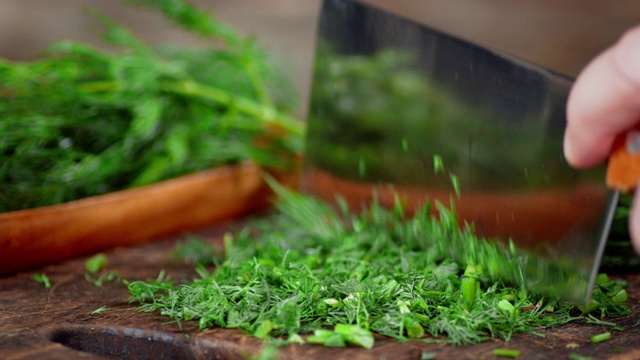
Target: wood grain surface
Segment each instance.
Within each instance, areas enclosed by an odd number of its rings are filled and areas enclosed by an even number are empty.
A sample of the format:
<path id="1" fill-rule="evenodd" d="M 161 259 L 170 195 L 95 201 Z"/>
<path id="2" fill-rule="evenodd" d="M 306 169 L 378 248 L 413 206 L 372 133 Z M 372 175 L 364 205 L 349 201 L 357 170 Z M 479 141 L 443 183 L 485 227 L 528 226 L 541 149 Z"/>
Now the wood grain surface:
<path id="1" fill-rule="evenodd" d="M 121 283 L 109 283 L 99 288 L 84 279 L 84 257 L 71 261 L 38 269 L 51 279 L 52 287 L 47 288 L 31 279 L 34 272 L 24 272 L 0 278 L 0 359 L 94 359 L 103 358 L 140 359 L 247 359 L 261 352 L 262 342 L 237 330 L 222 329 L 198 330 L 194 322 L 186 322 L 179 325 L 158 314 L 138 313 L 136 304 L 129 304 L 127 288 Z M 623 275 L 630 283 L 628 290 L 633 314 L 613 320 L 626 331 L 614 331 L 611 340 L 597 344 L 590 343 L 590 336 L 611 329 L 598 325 L 593 325 L 580 321 L 554 329 L 539 331 L 542 336 L 530 335 L 515 335 L 508 344 L 500 339 L 471 346 L 456 346 L 418 341 L 401 343 L 386 337 L 376 336 L 375 346 L 370 350 L 352 347 L 344 348 L 329 348 L 312 345 L 290 345 L 279 349 L 279 359 L 420 359 L 423 354 L 434 354 L 436 359 L 494 359 L 493 348 L 509 348 L 521 350 L 521 359 L 565 359 L 572 353 L 592 356 L 596 359 L 637 359 L 640 355 L 640 327 L 634 326 L 638 320 L 640 304 L 640 275 Z M 115 271 L 127 280 L 144 280 L 156 278 L 162 268 L 175 280 L 196 277 L 193 266 L 173 259 L 172 251 L 182 235 L 148 244 L 118 248 L 107 253 L 109 262 L 104 271 Z M 220 245 L 222 234 L 240 225 L 225 225 L 198 231 L 214 245 Z M 90 313 L 105 305 L 107 310 L 94 316 Z M 581 345 L 577 350 L 566 346 L 572 342 Z"/>

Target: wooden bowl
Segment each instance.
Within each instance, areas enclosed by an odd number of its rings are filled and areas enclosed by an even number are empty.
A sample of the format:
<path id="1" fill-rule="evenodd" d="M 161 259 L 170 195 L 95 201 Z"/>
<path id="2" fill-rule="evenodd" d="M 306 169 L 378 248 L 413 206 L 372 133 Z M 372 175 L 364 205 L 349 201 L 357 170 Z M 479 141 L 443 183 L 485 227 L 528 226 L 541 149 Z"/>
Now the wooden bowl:
<path id="1" fill-rule="evenodd" d="M 8 212 L 0 214 L 0 274 L 6 274 L 97 252 L 120 246 L 126 246 L 145 242 L 182 231 L 216 224 L 264 209 L 269 205 L 271 192 L 262 179 L 260 167 L 252 163 L 243 163 L 238 165 L 226 166 L 146 186 L 83 199 L 58 205 Z M 294 173 L 272 173 L 277 179 L 294 187 L 298 176 Z"/>

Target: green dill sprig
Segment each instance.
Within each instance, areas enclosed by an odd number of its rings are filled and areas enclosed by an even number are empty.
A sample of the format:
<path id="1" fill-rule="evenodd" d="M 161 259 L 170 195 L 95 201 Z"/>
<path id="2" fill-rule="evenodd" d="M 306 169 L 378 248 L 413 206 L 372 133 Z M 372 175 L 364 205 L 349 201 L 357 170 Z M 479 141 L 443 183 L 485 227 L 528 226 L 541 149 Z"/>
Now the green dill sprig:
<path id="1" fill-rule="evenodd" d="M 236 234 L 233 243 L 228 235 L 225 240 L 225 261 L 211 272 L 199 267 L 199 278 L 178 284 L 160 279 L 150 282 L 135 281 L 129 284 L 131 300 L 141 303 L 140 311 L 157 311 L 179 322 L 195 319 L 203 330 L 215 326 L 243 329 L 260 338 L 280 337 L 299 338 L 299 334 L 313 333 L 306 341 L 333 346 L 343 346 L 350 342 L 341 335 L 347 325 L 359 333 L 374 332 L 402 340 L 430 337 L 453 344 L 475 343 L 493 338 L 511 339 L 512 334 L 559 326 L 586 316 L 574 305 L 512 286 L 494 277 L 496 270 L 481 262 L 478 250 L 486 246 L 484 240 L 474 237 L 470 229 L 457 226 L 454 212 L 436 204 L 440 216 L 432 215 L 429 204 L 408 219 L 400 206 L 386 210 L 375 201 L 360 214 L 350 213 L 344 204 L 339 211 L 311 197 L 272 185 L 279 195 L 278 213 Z M 624 299 L 616 296 L 623 284 L 602 276 L 593 297 L 597 302 L 595 311 L 607 318 L 629 312 Z M 464 238 L 468 248 L 462 250 L 471 255 L 453 260 L 446 249 L 456 238 Z M 369 346 L 369 342 L 355 345 Z"/>
<path id="2" fill-rule="evenodd" d="M 85 261 L 85 267 L 86 271 L 84 276 L 86 281 L 90 282 L 95 286 L 100 287 L 107 283 L 114 282 L 121 282 L 125 284 L 128 284 L 127 280 L 121 278 L 119 274 L 114 271 L 102 272 L 103 268 L 108 264 L 108 257 L 102 253 L 98 253 Z"/>
<path id="3" fill-rule="evenodd" d="M 108 260 L 107 256 L 103 253 L 99 253 L 86 260 L 85 264 L 85 268 L 89 274 L 96 274 L 100 272 L 107 264 Z"/>
<path id="4" fill-rule="evenodd" d="M 213 40 L 211 47 L 198 49 L 161 46 L 153 49 L 126 29 L 94 10 L 90 13 L 105 26 L 104 41 L 117 47 L 120 51 L 104 51 L 86 44 L 66 41 L 52 45 L 39 60 L 29 62 L 14 62 L 0 59 L 0 165 L 0 212 L 51 205 L 147 184 L 228 164 L 251 161 L 267 167 L 291 167 L 293 158 L 301 153 L 304 124 L 289 115 L 296 101 L 289 79 L 251 39 L 242 37 L 226 25 L 182 0 L 131 1 L 162 12 L 168 19 L 190 31 Z"/>
<path id="5" fill-rule="evenodd" d="M 182 0 L 127 0 L 131 5 L 141 6 L 161 11 L 167 18 L 172 20 L 176 24 L 196 34 L 207 37 L 220 39 L 229 44 L 240 46 L 244 40 L 238 35 L 234 29 L 222 23 L 213 20 L 211 15 L 192 6 L 188 3 Z"/>
<path id="6" fill-rule="evenodd" d="M 98 315 L 110 309 L 106 306 L 102 306 L 92 311 L 90 314 L 92 316 Z"/>

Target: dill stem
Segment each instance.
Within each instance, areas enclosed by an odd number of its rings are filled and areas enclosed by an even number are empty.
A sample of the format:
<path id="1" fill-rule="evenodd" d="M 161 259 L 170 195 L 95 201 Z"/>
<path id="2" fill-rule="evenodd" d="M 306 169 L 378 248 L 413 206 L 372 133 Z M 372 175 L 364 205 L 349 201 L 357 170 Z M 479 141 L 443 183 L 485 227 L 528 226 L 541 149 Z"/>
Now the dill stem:
<path id="1" fill-rule="evenodd" d="M 461 291 L 463 300 L 467 301 L 471 301 L 475 300 L 476 290 L 476 281 L 474 278 L 466 277 L 461 280 Z"/>
<path id="2" fill-rule="evenodd" d="M 161 85 L 161 90 L 171 93 L 194 97 L 198 97 L 219 103 L 256 118 L 267 124 L 274 124 L 286 130 L 293 135 L 302 137 L 304 135 L 305 127 L 303 123 L 295 118 L 281 112 L 267 104 L 261 104 L 245 97 L 241 97 L 218 88 L 200 84 L 193 81 L 182 80 L 178 81 L 164 81 Z M 82 91 L 90 93 L 104 92 L 121 90 L 124 86 L 123 82 L 115 81 L 96 81 L 84 83 L 79 87 Z"/>
<path id="3" fill-rule="evenodd" d="M 598 343 L 606 341 L 610 339 L 611 337 L 611 332 L 603 332 L 605 333 L 598 334 L 591 337 L 591 342 L 594 343 Z"/>
<path id="4" fill-rule="evenodd" d="M 288 115 L 282 113 L 274 108 L 259 104 L 249 99 L 235 95 L 221 89 L 196 83 L 192 81 L 167 81 L 162 84 L 162 90 L 178 94 L 198 97 L 214 101 L 236 109 L 241 112 L 256 117 L 264 122 L 277 125 L 288 131 L 294 135 L 300 136 L 304 136 L 304 126 L 302 122 Z"/>
<path id="5" fill-rule="evenodd" d="M 269 95 L 263 80 L 256 68 L 255 60 L 251 56 L 247 56 L 247 52 L 245 50 L 244 61 L 244 67 L 247 74 L 257 94 L 258 98 L 263 106 L 273 107 L 273 103 Z"/>
<path id="6" fill-rule="evenodd" d="M 500 357 L 504 357 L 515 358 L 519 356 L 520 355 L 520 351 L 518 350 L 510 349 L 496 348 L 498 349 L 494 349 L 494 355 Z"/>

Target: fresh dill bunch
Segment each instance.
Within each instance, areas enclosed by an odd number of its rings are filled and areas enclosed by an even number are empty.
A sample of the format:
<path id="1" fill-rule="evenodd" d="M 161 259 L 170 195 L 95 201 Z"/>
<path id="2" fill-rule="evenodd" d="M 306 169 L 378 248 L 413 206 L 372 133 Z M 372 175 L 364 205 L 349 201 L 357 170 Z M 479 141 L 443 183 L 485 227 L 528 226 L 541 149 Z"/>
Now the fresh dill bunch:
<path id="1" fill-rule="evenodd" d="M 105 26 L 104 41 L 117 47 L 121 51 L 107 52 L 82 43 L 65 41 L 52 45 L 39 60 L 28 62 L 0 61 L 0 183 L 0 212 L 50 205 L 127 188 L 144 185 L 217 166 L 251 160 L 266 167 L 288 167 L 302 148 L 303 123 L 289 115 L 296 103 L 295 94 L 286 75 L 253 40 L 240 37 L 231 28 L 182 0 L 160 1 L 133 1 L 133 3 L 161 11 L 174 23 L 210 40 L 212 46 L 201 49 L 186 49 L 169 46 L 151 48 L 133 34 L 105 16 L 94 11 L 92 15 Z"/>
<path id="2" fill-rule="evenodd" d="M 375 202 L 358 214 L 352 213 L 344 204 L 336 209 L 309 196 L 287 190 L 276 185 L 278 213 L 237 233 L 233 242 L 227 236 L 224 262 L 210 273 L 199 267 L 200 278 L 180 284 L 136 281 L 129 284 L 131 300 L 141 302 L 140 311 L 157 311 L 177 321 L 197 320 L 201 329 L 213 327 L 240 328 L 260 338 L 282 336 L 299 341 L 299 334 L 312 333 L 308 342 L 343 347 L 347 341 L 343 334 L 358 334 L 368 348 L 373 343 L 371 331 L 401 340 L 430 336 L 451 344 L 471 344 L 495 338 L 510 339 L 513 334 L 555 327 L 596 314 L 602 319 L 627 313 L 625 283 L 600 275 L 591 305 L 581 309 L 571 304 L 515 287 L 491 276 L 486 265 L 471 257 L 476 262 L 454 261 L 444 249 L 457 236 L 470 242 L 466 251 L 475 253 L 484 240 L 474 237 L 451 220 L 456 214 L 451 212 L 433 216 L 428 205 L 411 217 L 406 216 L 401 206 L 386 210 Z M 325 330 L 337 326 L 341 328 L 333 332 Z"/>

